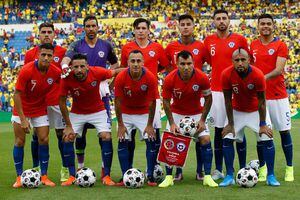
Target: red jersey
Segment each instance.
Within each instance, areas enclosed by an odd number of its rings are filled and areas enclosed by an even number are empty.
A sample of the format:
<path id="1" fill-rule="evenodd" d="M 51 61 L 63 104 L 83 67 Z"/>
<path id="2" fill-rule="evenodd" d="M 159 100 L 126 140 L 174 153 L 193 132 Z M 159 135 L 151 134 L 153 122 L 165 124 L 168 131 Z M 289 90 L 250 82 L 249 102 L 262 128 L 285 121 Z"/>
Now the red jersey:
<path id="1" fill-rule="evenodd" d="M 237 49 L 240 47 L 246 50 L 248 50 L 248 46 L 247 41 L 244 37 L 238 34 L 232 33 L 231 32 L 229 36 L 228 37 L 223 39 L 218 37 L 218 35 L 216 34 L 211 35 L 205 38 L 204 43 L 206 49 L 208 53 L 208 61 L 211 66 L 212 70 L 211 75 L 211 83 L 212 91 L 222 91 L 221 74 L 224 69 L 232 65 L 232 53 Z"/>
<path id="2" fill-rule="evenodd" d="M 129 53 L 134 50 L 139 50 L 143 53 L 144 61 L 144 66 L 150 71 L 157 77 L 158 70 L 159 66 L 166 67 L 170 64 L 165 54 L 163 47 L 159 44 L 155 42 L 151 42 L 145 48 L 141 48 L 135 41 L 132 41 L 123 46 L 121 52 L 121 66 L 126 67 L 127 67 L 127 62 L 129 57 Z"/>
<path id="3" fill-rule="evenodd" d="M 55 84 L 51 91 L 47 94 L 47 99 L 46 97 L 47 105 L 49 106 L 58 105 L 59 103 L 59 93 L 57 92 L 59 89 L 59 84 Z M 61 65 L 60 64 L 65 54 L 66 50 L 65 48 L 56 45 L 54 49 L 54 52 L 52 64 L 61 69 Z M 25 57 L 24 63 L 27 64 L 27 63 L 38 59 L 39 49 L 39 47 L 36 47 L 26 52 Z"/>
<path id="4" fill-rule="evenodd" d="M 185 115 L 193 115 L 202 113 L 203 108 L 200 103 L 200 99 L 202 95 L 205 96 L 210 94 L 210 85 L 208 77 L 204 73 L 198 69 L 195 69 L 191 78 L 188 82 L 184 82 L 180 77 L 178 69 L 176 69 L 166 76 L 163 86 L 163 90 L 162 95 L 164 99 L 173 99 L 173 102 L 171 106 L 171 111 L 178 114 Z"/>
<path id="5" fill-rule="evenodd" d="M 268 74 L 276 68 L 276 62 L 278 57 L 288 58 L 288 49 L 286 44 L 278 39 L 275 38 L 273 41 L 266 45 L 262 44 L 260 40 L 258 39 L 253 41 L 250 46 L 250 52 L 253 58 L 254 65 L 260 69 L 261 69 L 264 74 Z M 267 80 L 266 99 L 280 99 L 288 97 L 284 81 L 284 77 L 283 72 L 282 74 L 278 76 L 271 79 Z"/>
<path id="6" fill-rule="evenodd" d="M 111 70 L 107 70 L 103 68 L 97 67 L 90 67 L 89 65 L 88 69 L 87 78 L 83 81 L 78 81 L 74 76 L 73 72 L 66 78 L 61 80 L 60 91 L 60 96 L 66 96 L 71 95 L 73 99 L 73 104 L 71 110 L 72 113 L 81 114 L 88 114 L 95 113 L 101 111 L 105 109 L 104 104 L 100 97 L 99 90 L 99 86 L 101 81 L 111 78 L 112 74 Z"/>
<path id="7" fill-rule="evenodd" d="M 123 71 L 118 74 L 115 80 L 115 97 L 120 97 L 121 101 L 121 107 L 122 113 L 131 114 L 145 114 L 149 112 L 149 105 L 151 101 L 155 100 L 158 92 L 157 79 L 149 70 L 143 69 L 143 73 L 142 77 L 138 80 L 133 80 L 130 75 L 129 68 Z"/>
<path id="8" fill-rule="evenodd" d="M 185 50 L 191 53 L 193 57 L 194 63 L 194 67 L 198 69 L 202 70 L 203 63 L 207 61 L 207 55 L 206 50 L 203 43 L 200 41 L 194 40 L 193 43 L 192 43 L 188 45 L 184 45 L 179 39 L 178 41 L 170 42 L 172 43 L 168 44 L 165 50 L 167 57 L 170 62 L 171 66 L 172 64 L 173 69 L 177 69 L 177 54 L 182 51 Z"/>
<path id="9" fill-rule="evenodd" d="M 43 74 L 38 70 L 37 61 L 33 61 L 35 62 L 30 62 L 23 66 L 18 76 L 15 88 L 16 90 L 21 91 L 21 99 L 24 115 L 27 117 L 37 117 L 42 116 L 47 114 L 47 110 L 46 97 L 47 93 L 52 89 L 55 84 L 59 82 L 60 78 L 61 70 L 51 64 L 50 65 L 46 73 L 47 74 Z M 14 107 L 13 111 L 13 115 L 19 116 Z"/>
<path id="10" fill-rule="evenodd" d="M 251 66 L 249 68 L 249 72 L 246 77 L 242 79 L 236 71 L 233 66 L 231 66 L 224 70 L 222 74 L 222 84 L 223 90 L 233 90 L 233 96 L 232 105 L 234 110 L 245 112 L 253 112 L 258 110 L 258 103 L 257 92 L 265 91 L 266 87 L 265 79 L 262 71 L 255 67 Z"/>

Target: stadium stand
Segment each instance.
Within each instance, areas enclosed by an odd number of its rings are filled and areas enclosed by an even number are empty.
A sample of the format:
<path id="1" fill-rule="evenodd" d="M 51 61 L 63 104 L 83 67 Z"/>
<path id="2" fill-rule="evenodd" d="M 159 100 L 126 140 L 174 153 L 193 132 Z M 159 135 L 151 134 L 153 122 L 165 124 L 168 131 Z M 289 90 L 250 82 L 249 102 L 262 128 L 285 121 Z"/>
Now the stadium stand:
<path id="1" fill-rule="evenodd" d="M 24 58 L 25 51 L 38 44 L 37 33 L 37 24 L 43 21 L 62 22 L 72 22 L 69 28 L 56 28 L 56 43 L 62 46 L 67 47 L 69 43 L 84 36 L 83 28 L 75 21 L 83 17 L 88 13 L 94 14 L 101 19 L 136 17 L 146 17 L 154 21 L 165 22 L 166 26 L 151 26 L 151 35 L 152 39 L 160 43 L 165 47 L 171 41 L 179 37 L 176 28 L 176 20 L 177 16 L 183 13 L 188 12 L 195 16 L 196 22 L 196 26 L 195 37 L 202 40 L 213 31 L 213 26 L 209 18 L 215 8 L 224 7 L 230 11 L 232 19 L 239 19 L 239 23 L 234 23 L 231 28 L 233 31 L 244 35 L 247 39 L 249 43 L 257 36 L 256 24 L 256 20 L 250 22 L 246 19 L 255 19 L 260 13 L 271 11 L 275 18 L 280 19 L 281 23 L 277 22 L 276 35 L 281 38 L 288 44 L 289 50 L 289 59 L 285 69 L 286 84 L 292 111 L 294 114 L 300 107 L 300 70 L 299 55 L 300 51 L 299 18 L 299 11 L 300 6 L 298 1 L 284 1 L 276 0 L 262 1 L 258 4 L 259 0 L 235 1 L 218 1 L 204 0 L 200 3 L 188 0 L 173 0 L 139 1 L 135 0 L 121 1 L 102 1 L 90 0 L 89 2 L 81 0 L 27 1 L 5 0 L 0 2 L 0 24 L 24 24 L 34 23 L 33 27 L 31 31 L 20 31 L 0 29 L 0 110 L 8 112 L 12 111 L 13 103 L 12 96 L 17 74 Z M 99 27 L 100 37 L 111 41 L 116 52 L 120 57 L 120 48 L 132 38 L 132 29 L 130 23 L 121 23 L 105 24 L 100 21 Z"/>

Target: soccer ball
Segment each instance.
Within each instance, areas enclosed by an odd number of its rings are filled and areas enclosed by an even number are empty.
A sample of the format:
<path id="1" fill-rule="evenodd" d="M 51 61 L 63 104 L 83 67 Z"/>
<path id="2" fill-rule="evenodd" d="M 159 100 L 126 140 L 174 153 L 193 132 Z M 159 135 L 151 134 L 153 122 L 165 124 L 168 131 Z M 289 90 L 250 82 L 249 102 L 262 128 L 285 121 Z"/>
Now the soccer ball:
<path id="1" fill-rule="evenodd" d="M 236 177 L 236 181 L 238 185 L 245 188 L 249 188 L 253 187 L 257 184 L 258 180 L 257 174 L 256 173 L 253 169 L 249 167 L 246 167 L 239 170 Z"/>
<path id="2" fill-rule="evenodd" d="M 23 187 L 28 188 L 37 188 L 41 183 L 41 176 L 39 172 L 40 171 L 38 171 L 34 169 L 28 169 L 24 171 L 21 176 L 21 182 Z"/>
<path id="3" fill-rule="evenodd" d="M 92 169 L 84 167 L 77 172 L 75 176 L 76 180 L 75 179 L 75 184 L 81 187 L 91 187 L 95 184 L 96 180 L 96 176 L 94 171 Z"/>
<path id="4" fill-rule="evenodd" d="M 259 168 L 260 164 L 259 166 L 259 160 L 251 160 L 247 165 L 247 167 L 249 167 L 253 169 L 256 173 L 258 176 L 259 172 Z"/>
<path id="5" fill-rule="evenodd" d="M 123 177 L 123 182 L 125 186 L 125 187 L 130 188 L 139 188 L 143 186 L 144 185 L 145 177 L 143 173 L 138 169 L 134 168 L 131 168 L 126 171 Z"/>
<path id="6" fill-rule="evenodd" d="M 186 136 L 188 136 L 193 137 L 196 132 L 197 128 L 196 127 L 196 123 L 194 119 L 190 117 L 187 116 L 185 117 L 184 118 L 180 120 L 179 125 L 179 129 L 180 133 Z"/>
<path id="7" fill-rule="evenodd" d="M 158 183 L 162 182 L 164 178 L 164 174 L 163 170 L 161 166 L 157 164 L 157 166 L 156 164 L 154 168 L 153 175 L 154 181 Z"/>

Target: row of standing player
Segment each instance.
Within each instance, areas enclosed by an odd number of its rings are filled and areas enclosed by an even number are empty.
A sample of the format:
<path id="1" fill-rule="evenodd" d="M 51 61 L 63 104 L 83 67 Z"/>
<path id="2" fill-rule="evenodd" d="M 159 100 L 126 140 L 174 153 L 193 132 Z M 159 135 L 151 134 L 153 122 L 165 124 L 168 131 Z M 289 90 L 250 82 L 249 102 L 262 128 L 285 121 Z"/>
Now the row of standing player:
<path id="1" fill-rule="evenodd" d="M 248 50 L 246 39 L 239 35 L 229 32 L 229 19 L 226 11 L 216 11 L 213 17 L 217 30 L 216 34 L 207 37 L 204 42 L 204 45 L 199 41 L 194 40 L 193 35 L 194 22 L 192 17 L 188 15 L 184 15 L 179 18 L 179 29 L 181 33 L 180 40 L 169 44 L 166 50 L 166 55 L 167 59 L 164 58 L 162 46 L 148 39 L 149 29 L 149 21 L 142 19 L 135 20 L 134 26 L 135 40 L 122 48 L 122 57 L 121 65 L 126 67 L 126 51 L 128 56 L 130 50 L 138 49 L 142 51 L 145 58 L 145 65 L 150 71 L 154 71 L 156 76 L 159 66 L 166 67 L 169 59 L 172 65 L 176 67 L 175 60 L 176 54 L 181 50 L 187 50 L 191 52 L 195 61 L 195 67 L 201 69 L 202 64 L 206 61 L 212 66 L 212 76 L 211 80 L 213 99 L 211 114 L 215 124 L 215 157 L 217 170 L 213 174 L 213 179 L 222 178 L 222 140 L 221 131 L 225 124 L 225 109 L 222 103 L 224 101 L 219 79 L 223 66 L 229 66 L 231 63 L 231 53 L 240 46 Z M 277 79 L 282 77 L 281 72 L 286 60 L 287 52 L 285 44 L 277 39 L 273 39 L 273 19 L 265 16 L 263 23 L 259 23 L 261 35 L 260 39 L 251 44 L 251 51 L 256 65 L 266 67 L 263 69 L 267 79 L 278 76 Z M 84 21 L 84 25 L 86 33 L 85 39 L 73 43 L 70 47 L 61 63 L 66 65 L 75 52 L 87 54 L 89 66 L 106 66 L 107 60 L 114 67 L 118 67 L 117 61 L 110 44 L 97 38 L 97 31 L 98 27 L 96 18 L 88 17 Z M 281 133 L 284 150 L 287 160 L 286 180 L 293 180 L 292 175 L 287 177 L 288 172 L 292 172 L 292 151 L 291 138 L 289 133 L 290 127 L 283 129 L 275 126 Z M 44 27 L 40 26 L 40 39 L 42 43 L 51 43 L 53 40 L 53 28 L 47 25 Z M 245 147 L 246 142 L 244 138 L 243 143 L 237 143 L 237 148 L 241 167 L 244 165 L 246 156 Z M 55 46 L 54 64 L 60 65 L 60 61 L 66 52 L 61 47 Z M 26 54 L 25 62 L 29 62 L 37 57 L 38 48 L 35 48 Z M 271 96 L 267 94 L 268 101 L 273 96 L 282 100 L 288 99 L 281 95 L 282 88 L 280 92 L 274 91 L 269 92 Z M 79 166 L 83 166 L 84 151 L 77 151 L 78 156 Z M 201 158 L 197 156 L 198 161 L 197 174 L 197 178 L 201 180 Z M 133 160 L 134 140 L 129 144 L 131 164 Z M 57 126 L 58 131 L 59 145 L 61 147 L 62 127 Z M 175 179 L 182 180 L 182 172 L 178 168 Z M 83 138 L 83 144 L 76 144 L 77 149 L 81 150 L 85 146 Z M 262 154 L 259 153 L 262 170 L 264 165 Z M 199 155 L 200 148 L 196 144 L 197 155 Z M 99 142 L 103 147 L 103 142 L 100 136 Z M 265 59 L 266 55 L 274 58 L 272 59 Z M 213 116 L 216 110 L 219 112 L 217 116 Z M 263 151 L 258 144 L 258 152 Z M 278 125 L 291 123 L 282 123 L 282 118 Z M 284 114 L 285 119 L 290 116 L 288 114 Z M 272 60 L 272 63 L 261 63 Z M 104 182 L 109 183 L 113 182 L 109 180 Z M 48 106 L 57 104 L 51 104 L 47 102 Z M 282 84 L 276 84 L 276 86 L 282 86 Z M 273 118 L 277 121 L 278 116 Z M 218 111 L 224 110 L 222 114 Z M 109 140 L 107 146 L 110 148 Z M 32 145 L 34 148 L 34 139 Z M 108 171 L 105 175 L 109 175 Z"/>

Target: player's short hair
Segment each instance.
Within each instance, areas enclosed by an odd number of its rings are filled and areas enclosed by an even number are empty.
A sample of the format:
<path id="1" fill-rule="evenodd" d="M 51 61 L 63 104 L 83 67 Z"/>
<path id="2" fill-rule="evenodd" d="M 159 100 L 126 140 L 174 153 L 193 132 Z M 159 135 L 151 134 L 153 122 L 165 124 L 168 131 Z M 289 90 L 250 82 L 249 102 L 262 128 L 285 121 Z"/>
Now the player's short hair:
<path id="1" fill-rule="evenodd" d="M 83 54 L 77 53 L 79 54 L 74 54 L 71 61 L 72 64 L 72 61 L 77 60 L 86 60 L 87 62 L 87 56 Z"/>
<path id="2" fill-rule="evenodd" d="M 143 55 L 142 51 L 141 51 L 137 49 L 133 50 L 127 55 L 133 54 L 137 54 L 140 53 L 143 57 Z"/>
<path id="3" fill-rule="evenodd" d="M 268 18 L 272 20 L 273 23 L 274 21 L 274 20 L 272 16 L 272 15 L 265 13 L 261 15 L 258 17 L 258 24 L 260 20 L 264 18 Z"/>
<path id="4" fill-rule="evenodd" d="M 52 29 L 54 32 L 54 25 L 52 23 L 48 22 L 45 22 L 39 25 L 39 32 L 42 28 L 47 27 L 48 29 L 48 27 Z"/>
<path id="5" fill-rule="evenodd" d="M 232 54 L 232 58 L 233 58 L 238 55 L 241 54 L 245 56 L 249 57 L 249 54 L 247 50 L 241 47 L 239 47 L 239 48 L 235 50 Z"/>
<path id="6" fill-rule="evenodd" d="M 98 27 L 98 21 L 96 17 L 97 16 L 92 15 L 88 15 L 84 18 L 83 23 L 84 28 L 86 23 L 86 22 L 90 20 L 95 20 Z"/>
<path id="7" fill-rule="evenodd" d="M 148 30 L 150 27 L 150 21 L 144 18 L 137 18 L 133 23 L 133 27 L 134 29 L 138 27 L 139 24 L 144 22 L 145 24 L 146 22 L 147 26 Z"/>
<path id="8" fill-rule="evenodd" d="M 180 15 L 178 19 L 179 24 L 181 22 L 179 21 L 186 19 L 190 19 L 193 23 L 194 21 L 193 17 L 189 14 L 182 14 L 184 15 Z"/>
<path id="9" fill-rule="evenodd" d="M 186 59 L 190 58 L 189 57 L 193 58 L 192 54 L 188 51 L 184 50 L 180 52 L 177 54 L 177 61 L 181 56 L 181 58 Z"/>
<path id="10" fill-rule="evenodd" d="M 219 9 L 215 10 L 213 14 L 213 19 L 217 14 L 224 13 L 228 16 L 229 16 L 228 12 L 226 10 L 222 9 Z"/>
<path id="11" fill-rule="evenodd" d="M 39 47 L 40 51 L 42 49 L 48 49 L 54 51 L 54 46 L 50 43 L 43 43 L 45 44 L 41 44 Z"/>

